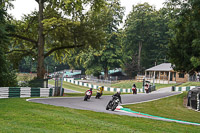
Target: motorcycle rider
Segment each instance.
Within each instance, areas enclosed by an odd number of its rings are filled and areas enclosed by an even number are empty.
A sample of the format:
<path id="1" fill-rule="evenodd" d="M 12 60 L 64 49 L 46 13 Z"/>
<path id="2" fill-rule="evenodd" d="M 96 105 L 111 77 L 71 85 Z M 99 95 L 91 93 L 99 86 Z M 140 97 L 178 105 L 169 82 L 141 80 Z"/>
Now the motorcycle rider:
<path id="1" fill-rule="evenodd" d="M 97 93 L 95 98 L 100 98 L 102 95 L 104 90 L 104 86 L 100 87 L 99 87 L 97 91 Z"/>
<path id="2" fill-rule="evenodd" d="M 134 82 L 132 89 L 133 94 L 137 94 L 137 91 L 135 83 Z"/>
<path id="3" fill-rule="evenodd" d="M 149 86 L 147 82 L 145 85 L 145 89 L 146 93 L 149 93 Z"/>
<path id="4" fill-rule="evenodd" d="M 111 99 L 109 103 L 113 101 L 115 98 L 116 96 L 119 100 L 121 104 L 122 103 L 120 94 L 122 93 L 120 91 L 116 91 L 118 92 L 116 93 L 112 96 L 112 101 Z"/>
<path id="5" fill-rule="evenodd" d="M 92 95 L 92 92 L 93 88 L 91 88 L 85 92 L 85 96 L 87 92 L 90 91 L 91 95 L 89 96 L 89 100 Z"/>
<path id="6" fill-rule="evenodd" d="M 99 86 L 98 90 L 102 96 L 104 90 L 104 86 L 100 87 Z"/>

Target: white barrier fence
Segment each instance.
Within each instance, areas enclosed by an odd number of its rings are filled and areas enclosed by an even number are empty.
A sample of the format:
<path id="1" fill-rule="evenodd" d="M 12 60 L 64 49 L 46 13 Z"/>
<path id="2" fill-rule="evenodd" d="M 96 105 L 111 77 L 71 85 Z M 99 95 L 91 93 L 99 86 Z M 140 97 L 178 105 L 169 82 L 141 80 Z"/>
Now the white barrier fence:
<path id="1" fill-rule="evenodd" d="M 64 78 L 64 81 L 74 84 L 81 86 L 88 87 L 89 88 L 98 89 L 99 86 L 97 85 L 90 84 L 75 80 L 73 79 L 75 78 Z M 131 89 L 126 89 L 116 88 L 108 87 L 104 86 L 104 91 L 117 92 L 118 91 L 126 93 L 132 93 L 132 89 L 130 88 Z M 144 92 L 144 89 L 141 89 L 137 88 L 137 92 Z"/>

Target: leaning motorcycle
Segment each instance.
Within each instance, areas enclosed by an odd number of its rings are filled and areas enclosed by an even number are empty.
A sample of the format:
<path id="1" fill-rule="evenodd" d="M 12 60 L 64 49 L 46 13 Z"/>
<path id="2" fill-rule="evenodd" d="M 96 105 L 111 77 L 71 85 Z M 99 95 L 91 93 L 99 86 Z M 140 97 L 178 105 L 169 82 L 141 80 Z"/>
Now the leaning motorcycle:
<path id="1" fill-rule="evenodd" d="M 84 101 L 88 101 L 86 100 L 90 99 L 91 95 L 91 92 L 89 91 L 87 91 L 84 98 Z"/>
<path id="2" fill-rule="evenodd" d="M 98 99 L 102 96 L 102 92 L 101 94 L 100 91 L 97 91 L 96 96 L 95 98 Z"/>
<path id="3" fill-rule="evenodd" d="M 115 110 L 119 103 L 120 102 L 118 97 L 112 97 L 114 98 L 110 101 L 109 102 L 107 106 L 106 105 L 106 110 L 112 109 L 110 110 L 114 111 Z"/>

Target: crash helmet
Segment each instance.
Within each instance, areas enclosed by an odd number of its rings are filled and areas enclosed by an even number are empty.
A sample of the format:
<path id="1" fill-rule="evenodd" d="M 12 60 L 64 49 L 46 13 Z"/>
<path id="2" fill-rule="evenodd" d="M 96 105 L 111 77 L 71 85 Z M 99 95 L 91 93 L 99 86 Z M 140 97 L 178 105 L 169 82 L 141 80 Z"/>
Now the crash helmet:
<path id="1" fill-rule="evenodd" d="M 121 93 L 119 89 L 117 92 L 119 95 Z"/>
<path id="2" fill-rule="evenodd" d="M 94 90 L 92 89 L 94 88 L 90 88 L 90 91 Z"/>
<path id="3" fill-rule="evenodd" d="M 104 88 L 104 86 L 101 87 Z"/>

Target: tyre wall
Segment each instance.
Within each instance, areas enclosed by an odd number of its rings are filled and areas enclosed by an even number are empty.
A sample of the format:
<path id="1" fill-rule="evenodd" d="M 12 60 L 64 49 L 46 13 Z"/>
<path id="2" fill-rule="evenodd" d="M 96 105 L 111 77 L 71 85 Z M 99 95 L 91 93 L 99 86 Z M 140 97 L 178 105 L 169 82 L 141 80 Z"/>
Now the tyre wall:
<path id="1" fill-rule="evenodd" d="M 21 97 L 21 98 L 26 97 L 46 97 L 53 96 L 54 94 L 54 88 L 39 88 L 33 87 L 35 88 L 31 87 L 33 88 L 29 87 L 0 87 L 0 98 L 6 98 Z"/>

